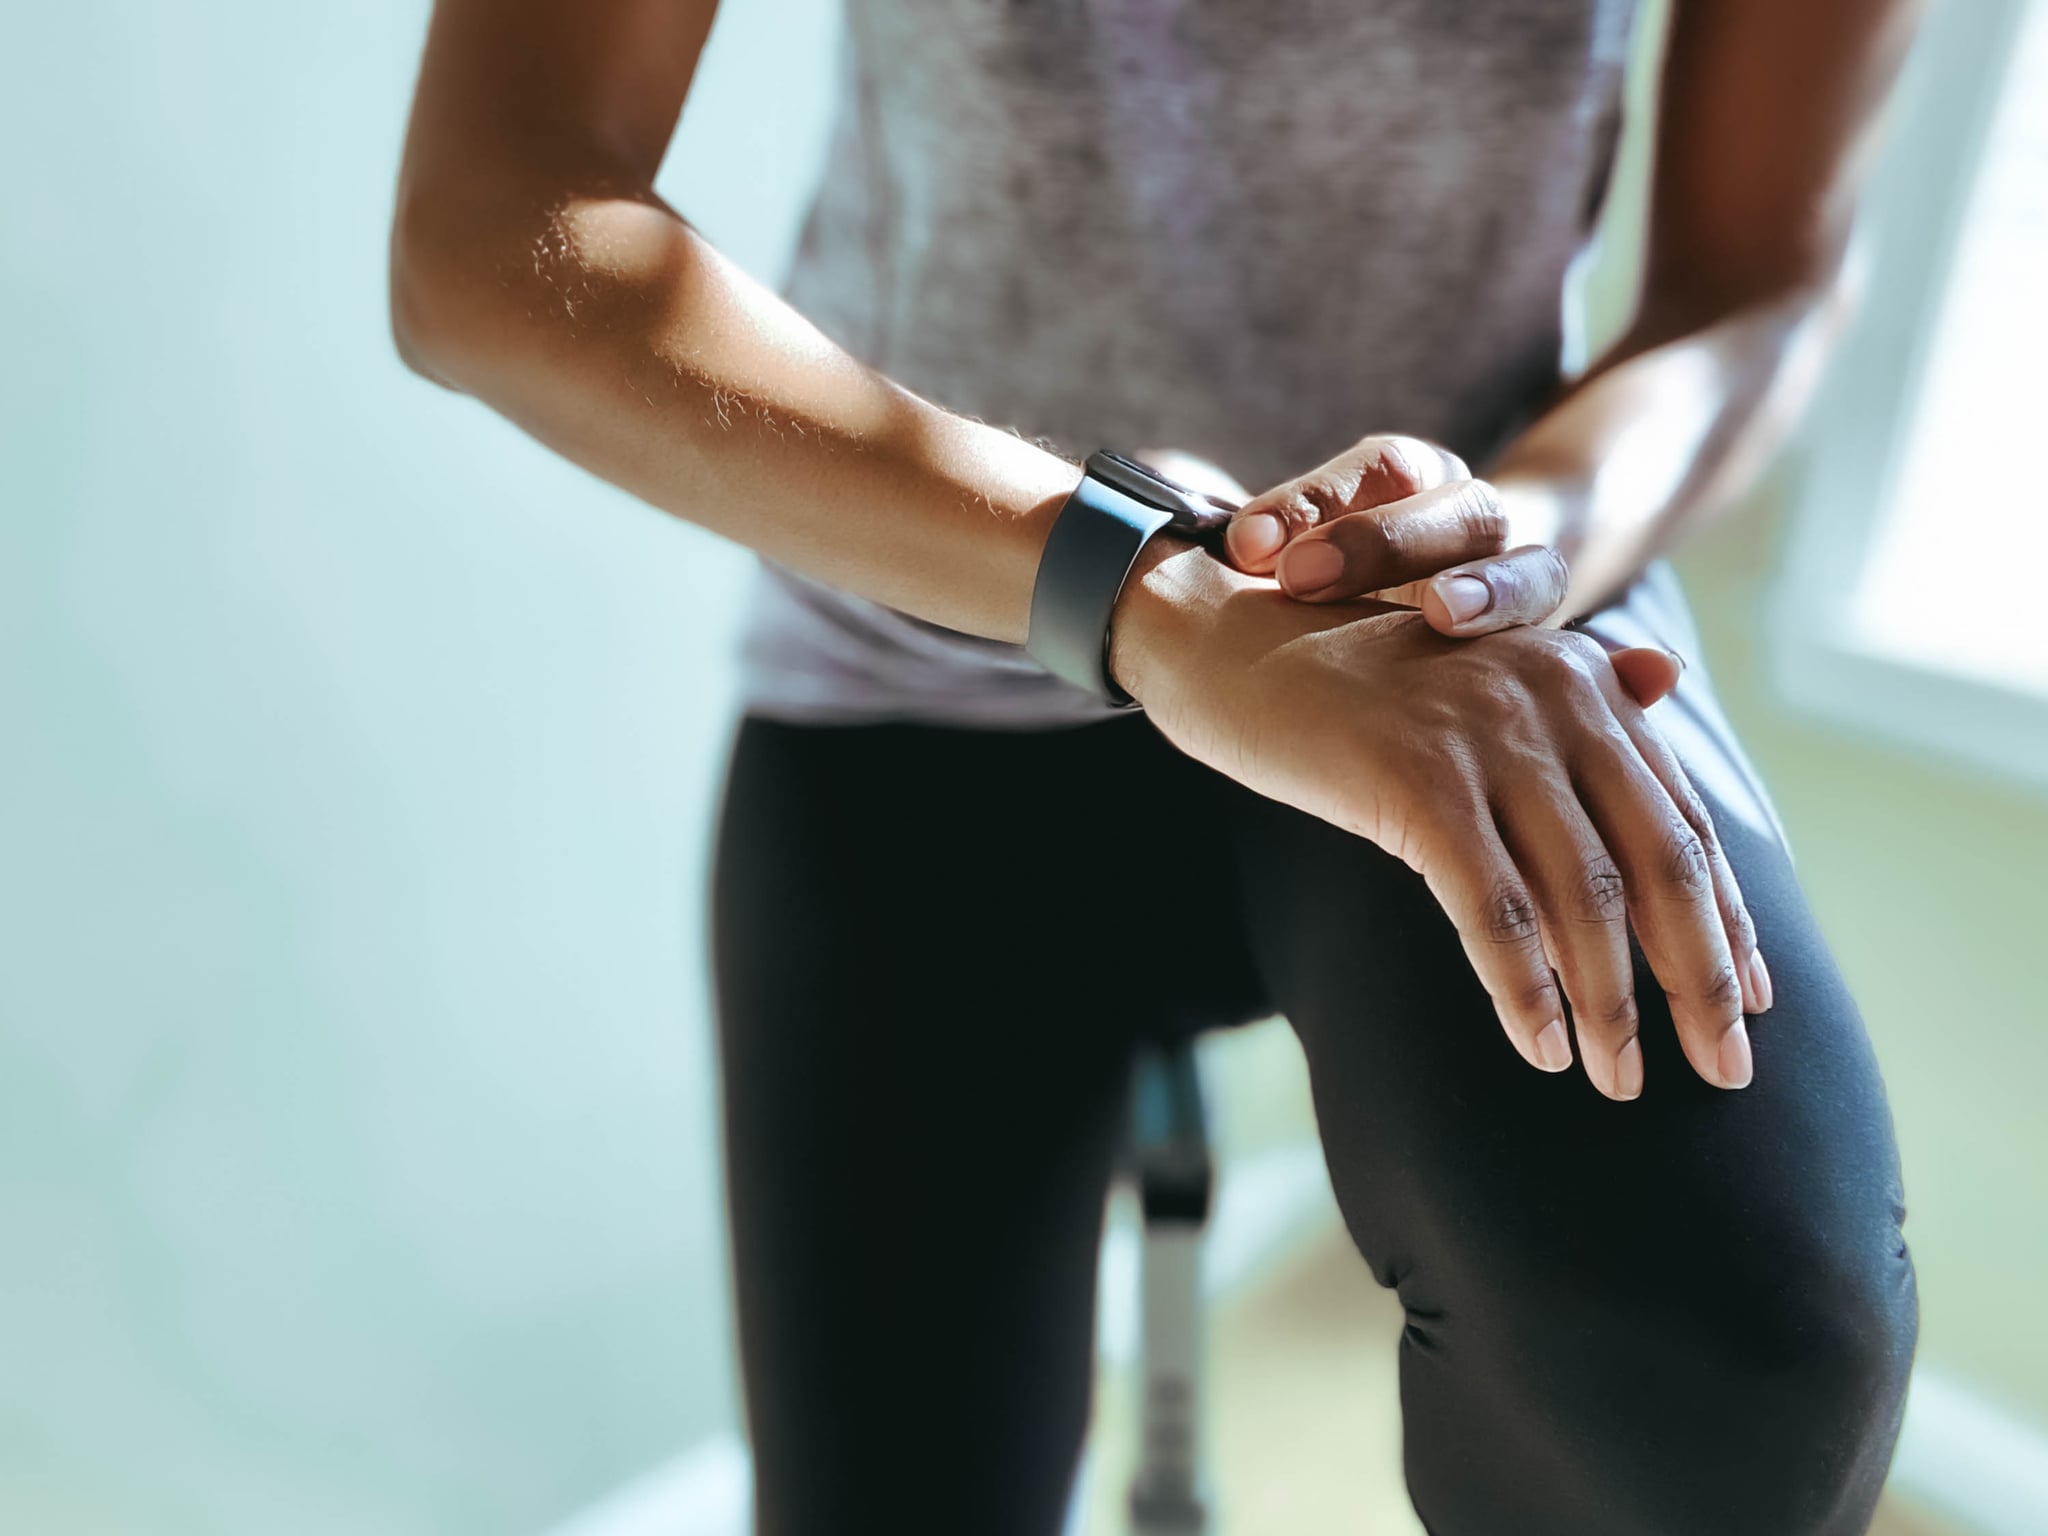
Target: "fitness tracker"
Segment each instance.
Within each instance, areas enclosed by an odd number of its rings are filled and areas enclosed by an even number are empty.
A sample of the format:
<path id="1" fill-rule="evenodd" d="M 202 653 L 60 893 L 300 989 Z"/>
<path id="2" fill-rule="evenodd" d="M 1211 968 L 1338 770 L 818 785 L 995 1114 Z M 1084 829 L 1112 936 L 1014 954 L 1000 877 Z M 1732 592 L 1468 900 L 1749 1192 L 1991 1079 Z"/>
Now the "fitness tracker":
<path id="1" fill-rule="evenodd" d="M 1046 670 L 1120 708 L 1136 708 L 1136 702 L 1115 683 L 1108 669 L 1110 615 L 1140 551 L 1153 536 L 1168 528 L 1208 545 L 1228 523 L 1234 508 L 1230 503 L 1180 485 L 1121 455 L 1101 450 L 1085 460 L 1083 478 L 1057 514 L 1044 547 L 1034 583 L 1025 650 Z"/>

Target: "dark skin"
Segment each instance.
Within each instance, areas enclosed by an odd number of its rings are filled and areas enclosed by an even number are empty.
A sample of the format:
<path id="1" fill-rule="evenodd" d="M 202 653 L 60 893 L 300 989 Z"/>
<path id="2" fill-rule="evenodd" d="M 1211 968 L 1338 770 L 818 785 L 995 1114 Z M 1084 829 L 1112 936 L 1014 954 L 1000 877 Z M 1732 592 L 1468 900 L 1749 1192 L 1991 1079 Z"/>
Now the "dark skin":
<path id="1" fill-rule="evenodd" d="M 1843 308 L 1838 274 L 1873 122 L 1910 40 L 1919 0 L 1676 0 L 1663 79 L 1647 271 L 1634 324 L 1621 342 L 1474 481 L 1465 466 L 1418 439 L 1379 437 L 1250 501 L 1231 532 L 1232 565 L 1164 539 L 1150 545 L 1112 620 L 1112 668 L 1171 741 L 1238 781 L 1371 839 L 1420 871 L 1453 920 L 1518 1052 L 1547 1071 L 1573 1062 L 1559 991 L 1571 1000 L 1583 1070 L 1610 1098 L 1633 1099 L 1644 1086 L 1627 942 L 1632 928 L 1666 994 L 1689 1062 L 1706 1081 L 1739 1089 L 1752 1072 L 1743 1015 L 1770 1006 L 1769 972 L 1710 820 L 1645 708 L 1672 685 L 1673 663 L 1659 651 L 1606 655 L 1582 636 L 1544 626 L 1612 594 L 1686 526 L 1738 491 L 1790 422 Z M 968 633 L 1021 641 L 1040 547 L 1079 470 L 1008 433 L 949 414 L 850 358 L 715 251 L 651 190 L 716 10 L 716 0 L 438 0 L 407 140 L 392 246 L 393 330 L 409 365 L 484 401 L 573 460 L 650 502 L 818 579 Z"/>

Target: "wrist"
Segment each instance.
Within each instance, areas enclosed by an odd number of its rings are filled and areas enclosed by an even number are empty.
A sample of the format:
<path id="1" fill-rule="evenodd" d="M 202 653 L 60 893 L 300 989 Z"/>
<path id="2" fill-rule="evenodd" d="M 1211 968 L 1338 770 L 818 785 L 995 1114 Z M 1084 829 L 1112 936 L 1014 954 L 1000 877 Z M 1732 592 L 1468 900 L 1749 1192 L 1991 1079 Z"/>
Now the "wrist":
<path id="1" fill-rule="evenodd" d="M 1149 540 L 1133 565 L 1110 616 L 1108 663 L 1111 678 L 1142 705 L 1157 704 L 1176 676 L 1185 675 L 1189 663 L 1200 654 L 1201 643 L 1213 629 L 1227 599 L 1242 591 L 1273 584 L 1241 573 L 1190 541 L 1167 532 Z"/>

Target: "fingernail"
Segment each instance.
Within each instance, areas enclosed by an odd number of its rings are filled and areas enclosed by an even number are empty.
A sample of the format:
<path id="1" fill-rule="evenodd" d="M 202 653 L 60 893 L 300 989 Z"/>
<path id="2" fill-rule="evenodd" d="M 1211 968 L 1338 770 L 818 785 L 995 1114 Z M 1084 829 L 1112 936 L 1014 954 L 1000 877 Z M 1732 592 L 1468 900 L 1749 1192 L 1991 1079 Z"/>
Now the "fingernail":
<path id="1" fill-rule="evenodd" d="M 1723 1035 L 1718 1052 L 1718 1068 L 1723 1087 L 1734 1089 L 1746 1087 L 1754 1074 L 1751 1048 L 1746 1028 L 1742 1022 L 1736 1021 Z"/>
<path id="2" fill-rule="evenodd" d="M 1275 555 L 1285 542 L 1285 528 L 1278 518 L 1268 513 L 1256 513 L 1236 518 L 1230 525 L 1226 538 L 1230 552 L 1237 561 L 1245 564 L 1262 563 Z"/>
<path id="3" fill-rule="evenodd" d="M 1537 1035 L 1534 1046 L 1538 1063 L 1544 1070 L 1555 1073 L 1566 1070 L 1572 1064 L 1572 1054 L 1563 1022 L 1554 1019 Z"/>
<path id="4" fill-rule="evenodd" d="M 1643 1086 L 1643 1060 L 1638 1039 L 1633 1037 L 1620 1050 L 1615 1060 L 1616 1083 L 1616 1095 L 1623 1100 L 1633 1100 L 1641 1094 Z"/>
<path id="5" fill-rule="evenodd" d="M 1282 557 L 1278 570 L 1280 582 L 1291 594 L 1298 596 L 1313 595 L 1334 584 L 1344 571 L 1343 554 L 1331 543 L 1315 541 L 1292 545 Z"/>
<path id="6" fill-rule="evenodd" d="M 1462 624 L 1483 615 L 1492 605 L 1493 595 L 1485 580 L 1469 575 L 1459 574 L 1438 579 L 1434 588 L 1454 622 Z"/>
<path id="7" fill-rule="evenodd" d="M 1774 997 L 1771 979 L 1760 950 L 1753 952 L 1748 968 L 1749 989 L 1753 992 L 1755 1005 L 1751 1011 L 1758 1013 L 1767 1012 L 1773 1005 Z"/>

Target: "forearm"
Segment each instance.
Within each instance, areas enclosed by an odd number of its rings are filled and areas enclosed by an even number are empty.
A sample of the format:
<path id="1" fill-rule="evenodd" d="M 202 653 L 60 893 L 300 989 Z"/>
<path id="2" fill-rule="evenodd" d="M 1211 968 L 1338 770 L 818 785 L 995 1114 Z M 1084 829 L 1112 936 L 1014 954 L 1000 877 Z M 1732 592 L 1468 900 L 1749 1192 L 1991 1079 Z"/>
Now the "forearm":
<path id="1" fill-rule="evenodd" d="M 1505 450 L 1489 472 L 1509 512 L 1515 542 L 1548 542 L 1564 554 L 1572 570 L 1571 588 L 1560 618 L 1583 614 L 1613 594 L 1688 528 L 1736 498 L 1761 470 L 1803 410 L 1845 306 L 1838 282 L 1758 302 L 1691 324 L 1647 314 L 1618 346 Z"/>
<path id="2" fill-rule="evenodd" d="M 730 262 L 649 192 L 570 194 L 510 179 L 496 194 L 415 186 L 403 193 L 393 252 L 394 321 L 402 351 L 417 369 L 488 404 L 567 457 L 656 506 L 823 581 L 957 629 L 1015 642 L 1023 639 L 1039 548 L 1077 469 L 1006 432 L 947 413 L 858 363 Z"/>

